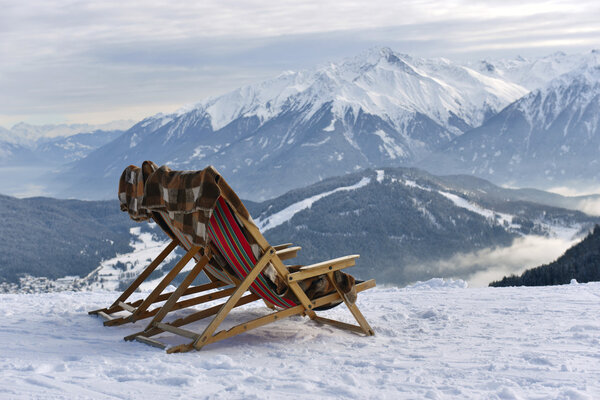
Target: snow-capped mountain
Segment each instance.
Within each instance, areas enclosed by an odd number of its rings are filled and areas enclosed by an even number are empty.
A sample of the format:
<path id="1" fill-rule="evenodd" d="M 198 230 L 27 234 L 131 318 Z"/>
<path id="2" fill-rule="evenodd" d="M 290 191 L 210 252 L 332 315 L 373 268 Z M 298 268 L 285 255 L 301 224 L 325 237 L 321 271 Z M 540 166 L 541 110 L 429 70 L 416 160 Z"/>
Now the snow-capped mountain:
<path id="1" fill-rule="evenodd" d="M 542 88 L 534 91 L 515 102 L 487 121 L 480 127 L 470 131 L 455 140 L 443 151 L 427 158 L 422 164 L 433 171 L 458 172 L 473 174 L 501 183 L 518 186 L 550 187 L 567 183 L 583 185 L 600 182 L 600 53 L 596 52 L 590 62 L 553 80 Z"/>
<path id="2" fill-rule="evenodd" d="M 111 131 L 96 131 L 88 133 L 80 133 L 65 137 L 60 137 L 39 141 L 34 151 L 38 157 L 57 163 L 62 163 L 75 161 L 85 157 L 96 149 L 112 141 L 122 134 L 123 130 L 115 130 Z"/>
<path id="3" fill-rule="evenodd" d="M 206 100 L 193 108 L 204 110 L 210 117 L 212 129 L 217 131 L 240 117 L 257 116 L 262 123 L 275 117 L 288 108 L 306 109 L 305 118 L 309 119 L 326 104 L 332 103 L 333 117 L 342 121 L 350 110 L 356 116 L 361 111 L 367 114 L 380 116 L 398 130 L 402 132 L 403 124 L 415 114 L 423 114 L 439 125 L 458 135 L 463 130 L 461 125 L 477 126 L 483 122 L 486 112 L 496 111 L 508 102 L 522 96 L 526 91 L 521 87 L 501 79 L 485 77 L 473 70 L 444 59 L 423 59 L 393 52 L 390 48 L 370 50 L 353 59 L 340 64 L 333 64 L 315 71 L 282 74 L 278 78 L 253 86 L 244 87 L 223 96 Z"/>
<path id="4" fill-rule="evenodd" d="M 541 88 L 554 79 L 561 75 L 586 65 L 595 63 L 600 53 L 600 50 L 592 50 L 591 52 L 580 54 L 567 54 L 563 52 L 557 52 L 547 56 L 536 58 L 526 58 L 519 56 L 515 58 L 492 60 L 480 60 L 476 62 L 468 62 L 466 65 L 487 76 L 505 80 L 515 83 L 530 90 L 533 90 Z"/>
<path id="5" fill-rule="evenodd" d="M 16 124 L 10 129 L 0 127 L 0 141 L 3 141 L 28 147 L 34 147 L 41 141 L 55 138 L 72 136 L 81 133 L 88 133 L 96 131 L 123 131 L 129 129 L 136 121 L 120 120 L 102 124 L 56 124 L 36 125 L 28 124 L 23 122 Z"/>
<path id="6" fill-rule="evenodd" d="M 100 125 L 78 124 L 44 125 L 40 126 L 21 123 L 15 125 L 9 130 L 0 127 L 0 165 L 13 166 L 23 165 L 28 167 L 41 166 L 56 166 L 75 161 L 85 157 L 94 150 L 112 141 L 132 125 L 129 121 L 117 121 Z M 98 129 L 102 127 L 107 129 Z"/>
<path id="7" fill-rule="evenodd" d="M 389 49 L 377 49 L 366 52 L 354 59 L 309 71 L 285 73 L 271 80 L 239 89 L 219 97 L 209 99 L 171 115 L 158 115 L 140 122 L 115 141 L 101 148 L 79 163 L 64 176 L 75 184 L 64 194 L 97 197 L 112 196 L 116 181 L 124 166 L 148 159 L 180 169 L 199 169 L 211 164 L 215 165 L 245 198 L 264 199 L 327 177 L 350 172 L 367 167 L 405 164 L 443 146 L 465 131 L 481 124 L 484 120 L 527 92 L 523 87 L 500 78 L 492 77 L 444 59 L 428 60 L 395 53 Z M 277 184 L 264 184 L 265 178 Z"/>
<path id="8" fill-rule="evenodd" d="M 104 131 L 100 130 L 78 133 L 72 133 L 81 127 L 85 128 L 89 125 L 77 126 L 67 126 L 70 130 L 48 129 L 52 126 L 37 127 L 19 123 L 14 130 L 0 130 L 0 136 L 9 140 L 0 139 L 0 193 L 20 197 L 26 197 L 42 195 L 56 195 L 55 185 L 51 181 L 56 177 L 55 173 L 68 164 L 84 158 L 96 149 L 112 141 L 124 132 L 120 130 Z M 65 135 L 52 136 L 60 132 Z"/>

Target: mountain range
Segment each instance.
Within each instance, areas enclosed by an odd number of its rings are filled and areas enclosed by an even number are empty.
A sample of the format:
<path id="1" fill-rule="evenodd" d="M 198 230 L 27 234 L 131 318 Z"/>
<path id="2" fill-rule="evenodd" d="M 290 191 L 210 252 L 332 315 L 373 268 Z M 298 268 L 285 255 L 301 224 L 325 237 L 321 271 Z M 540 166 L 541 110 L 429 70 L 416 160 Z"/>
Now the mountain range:
<path id="1" fill-rule="evenodd" d="M 564 185 L 566 181 L 571 186 L 585 187 L 600 181 L 600 53 L 594 53 L 595 61 L 555 78 L 543 87 L 533 91 L 510 105 L 478 127 L 456 138 L 445 148 L 430 155 L 419 164 L 435 172 L 449 171 L 477 175 L 493 181 L 518 186 L 546 187 Z"/>
<path id="2" fill-rule="evenodd" d="M 117 121 L 101 125 L 75 124 L 47 125 L 39 126 L 22 123 L 14 125 L 10 130 L 0 127 L 0 166 L 34 166 L 39 165 L 54 166 L 63 165 L 83 158 L 96 149 L 114 140 L 133 124 L 129 121 Z"/>
<path id="3" fill-rule="evenodd" d="M 498 184 L 546 188 L 574 182 L 583 185 L 600 181 L 594 169 L 597 145 L 598 75 L 600 56 L 597 51 L 575 56 L 558 53 L 537 59 L 487 60 L 462 64 L 443 59 L 423 59 L 381 48 L 368 51 L 354 58 L 306 71 L 284 73 L 274 79 L 240 88 L 222 96 L 207 99 L 168 115 L 159 114 L 140 121 L 120 136 L 61 169 L 53 183 L 56 195 L 92 199 L 113 197 L 116 181 L 125 164 L 138 164 L 147 159 L 179 169 L 200 169 L 208 165 L 215 165 L 246 199 L 264 200 L 327 178 L 370 168 L 413 165 L 437 173 L 466 173 L 484 177 Z"/>
<path id="4" fill-rule="evenodd" d="M 547 204 L 554 204 L 563 197 L 546 193 L 501 188 L 483 180 L 467 176 L 435 176 L 421 170 L 405 168 L 386 168 L 374 170 L 367 170 L 337 178 L 331 178 L 303 189 L 292 191 L 275 199 L 248 206 L 258 225 L 271 243 L 292 242 L 304 247 L 297 262 L 309 263 L 352 253 L 361 253 L 360 267 L 357 272 L 361 278 L 376 277 L 382 282 L 402 285 L 407 283 L 441 276 L 468 279 L 477 273 L 495 268 L 483 258 L 444 270 L 439 263 L 462 254 L 475 254 L 484 249 L 507 248 L 520 239 L 531 236 L 562 239 L 570 242 L 588 232 L 598 218 L 588 216 L 580 212 L 538 203 L 542 199 Z"/>
<path id="5" fill-rule="evenodd" d="M 56 193 L 52 184 L 53 179 L 61 179 L 56 176 L 56 172 L 85 157 L 95 150 L 117 138 L 134 123 L 127 121 L 116 121 L 100 125 L 78 124 L 68 124 L 38 126 L 22 123 L 14 125 L 10 130 L 0 127 L 0 193 L 21 197 L 27 197 L 45 194 Z"/>

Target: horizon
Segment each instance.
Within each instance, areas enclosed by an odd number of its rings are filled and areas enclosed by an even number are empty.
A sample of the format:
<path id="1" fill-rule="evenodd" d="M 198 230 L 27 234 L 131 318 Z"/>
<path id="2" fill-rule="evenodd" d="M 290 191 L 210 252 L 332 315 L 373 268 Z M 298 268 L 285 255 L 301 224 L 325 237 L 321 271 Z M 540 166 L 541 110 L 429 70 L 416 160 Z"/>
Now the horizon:
<path id="1" fill-rule="evenodd" d="M 0 21 L 6 40 L 0 50 L 0 126 L 8 128 L 19 122 L 35 125 L 84 123 L 99 124 L 117 120 L 139 120 L 157 113 L 171 113 L 186 105 L 273 77 L 284 71 L 309 69 L 326 62 L 338 62 L 373 47 L 389 47 L 398 52 L 426 58 L 441 57 L 457 61 L 482 58 L 536 57 L 562 51 L 569 54 L 587 52 L 600 46 L 600 29 L 597 25 L 600 5 L 592 1 L 578 2 L 539 0 L 532 4 L 510 1 L 491 1 L 475 4 L 462 0 L 451 4 L 437 0 L 396 4 L 383 1 L 369 4 L 307 1 L 274 5 L 260 2 L 241 6 L 227 5 L 217 1 L 172 5 L 112 2 L 97 4 L 74 4 L 61 0 L 23 4 L 9 0 Z M 373 12 L 365 14 L 365 6 Z"/>

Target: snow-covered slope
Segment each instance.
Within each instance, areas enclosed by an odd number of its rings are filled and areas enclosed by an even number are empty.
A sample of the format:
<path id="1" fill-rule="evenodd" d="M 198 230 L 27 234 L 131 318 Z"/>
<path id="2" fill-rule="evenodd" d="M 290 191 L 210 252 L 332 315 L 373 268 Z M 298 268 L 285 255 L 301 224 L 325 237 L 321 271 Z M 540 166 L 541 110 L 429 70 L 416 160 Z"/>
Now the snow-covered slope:
<path id="1" fill-rule="evenodd" d="M 147 321 L 111 328 L 101 326 L 101 320 L 87 315 L 87 311 L 110 304 L 117 296 L 116 292 L 46 294 L 40 295 L 0 295 L 1 326 L 0 387 L 4 398 L 103 399 L 176 398 L 247 399 L 315 398 L 378 399 L 596 399 L 600 397 L 600 321 L 600 283 L 534 288 L 464 288 L 464 282 L 433 280 L 410 288 L 377 288 L 359 294 L 358 304 L 375 331 L 375 336 L 367 337 L 318 325 L 302 317 L 290 318 L 206 347 L 203 351 L 172 355 L 140 343 L 124 342 L 123 337 L 143 328 Z M 269 310 L 258 302 L 235 309 L 224 327 L 263 315 Z M 348 310 L 338 307 L 322 314 L 351 322 Z M 178 344 L 178 338 L 165 335 L 160 340 Z M 198 322 L 188 327 L 199 331 L 207 322 Z"/>
<path id="2" fill-rule="evenodd" d="M 564 74 L 512 104 L 478 128 L 468 132 L 455 140 L 441 153 L 434 154 L 421 163 L 435 172 L 460 172 L 478 175 L 495 182 L 518 186 L 550 187 L 564 185 L 587 185 L 600 182 L 600 155 L 600 53 L 594 53 L 595 57 L 586 65 Z"/>
<path id="3" fill-rule="evenodd" d="M 487 76 L 472 69 L 443 59 L 423 59 L 397 53 L 385 48 L 369 51 L 351 60 L 310 71 L 289 72 L 259 84 L 243 87 L 222 96 L 205 100 L 171 115 L 157 115 L 135 125 L 122 137 L 90 155 L 61 178 L 76 182 L 65 194 L 91 193 L 95 196 L 106 196 L 125 165 L 141 163 L 145 158 L 179 169 L 199 169 L 213 163 L 236 186 L 243 197 L 258 200 L 275 196 L 293 188 L 315 182 L 323 178 L 374 166 L 402 165 L 443 146 L 466 130 L 479 125 L 487 118 L 527 92 L 524 87 L 499 78 Z M 259 185 L 266 175 L 278 185 Z"/>

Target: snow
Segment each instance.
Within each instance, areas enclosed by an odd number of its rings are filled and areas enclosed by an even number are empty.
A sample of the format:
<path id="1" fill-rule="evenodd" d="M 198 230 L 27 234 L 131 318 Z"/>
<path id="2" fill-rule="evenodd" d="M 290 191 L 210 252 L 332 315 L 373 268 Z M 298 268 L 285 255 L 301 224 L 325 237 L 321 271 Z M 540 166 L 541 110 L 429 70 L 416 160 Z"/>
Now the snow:
<path id="1" fill-rule="evenodd" d="M 381 152 L 385 152 L 390 159 L 395 159 L 398 157 L 402 157 L 406 155 L 402 147 L 397 144 L 392 137 L 388 136 L 386 132 L 382 130 L 378 130 L 373 133 L 380 138 L 382 142 L 382 146 L 379 147 Z"/>
<path id="2" fill-rule="evenodd" d="M 460 279 L 455 280 L 451 279 L 433 278 L 429 280 L 424 282 L 419 281 L 411 285 L 408 285 L 407 288 L 414 289 L 420 289 L 431 290 L 436 289 L 459 288 L 467 288 L 469 284 L 465 281 Z"/>
<path id="3" fill-rule="evenodd" d="M 301 147 L 317 147 L 322 145 L 328 142 L 331 138 L 330 136 L 329 136 L 324 139 L 318 142 L 308 142 L 301 144 Z"/>
<path id="4" fill-rule="evenodd" d="M 410 187 L 415 188 L 426 191 L 431 192 L 431 189 L 426 187 L 424 187 L 416 183 L 416 181 L 408 179 L 403 180 L 397 181 L 404 185 Z M 392 182 L 396 182 L 396 180 L 392 178 Z"/>
<path id="5" fill-rule="evenodd" d="M 513 224 L 512 223 L 513 216 L 509 214 L 502 213 L 496 212 L 492 210 L 486 209 L 480 206 L 461 197 L 454 194 L 442 191 L 438 191 L 441 195 L 447 198 L 453 202 L 455 206 L 466 209 L 477 214 L 481 215 L 487 219 L 494 220 L 498 219 L 500 224 L 504 224 L 505 222 L 509 225 Z"/>
<path id="6" fill-rule="evenodd" d="M 407 288 L 376 288 L 359 294 L 358 305 L 375 331 L 375 337 L 366 337 L 327 326 L 320 326 L 303 317 L 292 317 L 208 346 L 200 352 L 169 355 L 163 351 L 139 343 L 122 341 L 123 337 L 143 328 L 147 321 L 116 327 L 103 327 L 100 318 L 87 316 L 87 311 L 109 304 L 117 297 L 115 292 L 68 292 L 33 295 L 0 295 L 0 311 L 4 317 L 1 327 L 0 384 L 3 398 L 102 399 L 174 398 L 249 399 L 313 398 L 322 399 L 525 399 L 596 399 L 600 397 L 600 283 L 547 287 L 495 288 L 466 289 L 462 283 L 434 280 Z M 268 310 L 259 301 L 234 310 L 227 326 L 266 314 Z M 351 323 L 350 314 L 341 306 L 321 314 Z M 207 322 L 196 322 L 187 328 L 199 331 Z M 185 310 L 167 318 L 185 315 Z"/>
<path id="7" fill-rule="evenodd" d="M 115 290 L 119 286 L 120 282 L 135 278 L 142 270 L 146 268 L 150 261 L 156 258 L 168 244 L 168 241 L 156 240 L 151 232 L 141 232 L 141 227 L 132 227 L 129 232 L 134 236 L 130 244 L 133 249 L 131 252 L 124 254 L 119 254 L 112 258 L 102 261 L 99 267 L 86 276 L 81 281 L 87 283 L 89 290 L 96 290 L 100 289 Z M 156 282 L 149 281 L 142 284 L 142 290 L 146 288 L 155 286 Z M 166 257 L 164 262 L 169 262 L 176 256 L 174 252 Z M 126 268 L 125 272 L 117 267 L 119 263 L 124 264 Z M 189 263 L 182 271 L 185 271 L 193 267 L 193 263 Z"/>
<path id="8" fill-rule="evenodd" d="M 519 229 L 520 225 L 512 223 L 515 216 L 507 213 L 503 213 L 484 208 L 477 204 L 459 196 L 454 194 L 442 191 L 437 191 L 443 196 L 447 198 L 453 202 L 455 206 L 466 209 L 484 217 L 491 222 L 508 228 L 515 231 Z M 578 237 L 583 226 L 577 222 L 567 226 L 564 222 L 556 221 L 547 221 L 540 218 L 535 221 L 537 225 L 551 237 L 562 239 L 566 241 L 572 241 Z"/>
<path id="9" fill-rule="evenodd" d="M 258 218 L 255 222 L 261 231 L 266 231 L 280 225 L 289 220 L 297 213 L 312 206 L 312 204 L 322 198 L 341 191 L 349 191 L 358 189 L 370 183 L 370 178 L 363 177 L 359 182 L 351 186 L 339 187 L 333 190 L 315 195 L 301 201 L 295 203 L 276 213 L 271 215 L 264 219 Z"/>
<path id="10" fill-rule="evenodd" d="M 333 118 L 330 124 L 331 125 L 329 125 L 323 129 L 323 131 L 330 132 L 334 131 L 335 129 L 335 124 L 336 120 L 337 119 Z"/>

